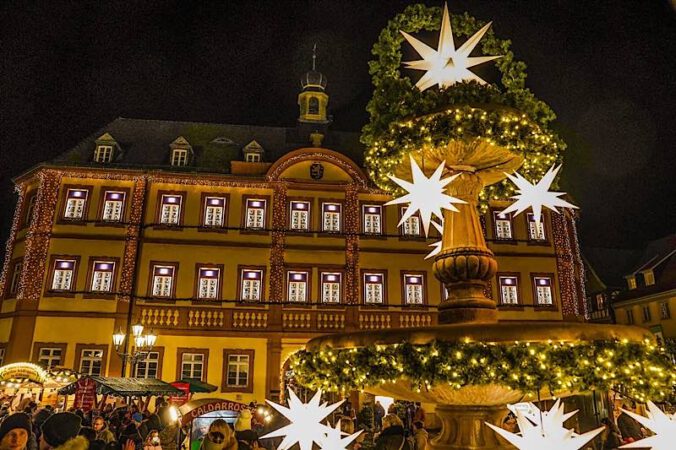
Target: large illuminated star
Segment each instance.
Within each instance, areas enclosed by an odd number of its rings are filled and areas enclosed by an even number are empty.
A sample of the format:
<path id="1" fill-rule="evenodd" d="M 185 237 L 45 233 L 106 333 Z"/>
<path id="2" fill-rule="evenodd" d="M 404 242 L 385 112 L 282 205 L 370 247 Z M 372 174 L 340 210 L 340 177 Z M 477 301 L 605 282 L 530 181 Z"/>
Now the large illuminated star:
<path id="1" fill-rule="evenodd" d="M 351 444 L 362 432 L 362 430 L 350 435 L 341 431 L 341 419 L 336 422 L 335 428 L 327 427 L 324 436 L 318 444 L 322 450 L 346 450 L 347 446 Z M 343 435 L 347 435 L 346 437 L 342 437 Z"/>
<path id="2" fill-rule="evenodd" d="M 558 410 L 558 405 L 555 405 L 556 413 L 553 407 L 547 419 L 543 417 L 542 424 L 536 424 L 527 419 L 525 415 L 519 410 L 516 411 L 517 421 L 521 435 L 513 433 L 494 425 L 487 423 L 486 424 L 509 442 L 520 450 L 540 450 L 545 449 L 568 450 L 577 450 L 581 448 L 590 441 L 604 429 L 604 426 L 580 435 L 575 434 L 573 430 L 568 430 L 563 427 L 563 419 L 571 416 L 568 414 L 564 414 Z M 536 413 L 539 414 L 539 412 L 536 407 Z"/>
<path id="3" fill-rule="evenodd" d="M 331 429 L 320 422 L 342 404 L 344 400 L 332 405 L 325 403 L 320 404 L 321 390 L 318 390 L 307 404 L 302 403 L 293 391 L 289 388 L 289 408 L 266 400 L 266 402 L 290 421 L 289 424 L 262 437 L 267 438 L 285 436 L 277 450 L 286 450 L 298 443 L 300 450 L 312 450 L 313 443 L 319 443 Z"/>
<path id="4" fill-rule="evenodd" d="M 428 179 L 411 155 L 410 160 L 411 164 L 412 182 L 405 181 L 392 175 L 389 176 L 393 181 L 408 192 L 408 193 L 389 202 L 385 205 L 409 203 L 398 225 L 399 227 L 409 218 L 419 211 L 425 235 L 429 235 L 429 227 L 433 215 L 443 220 L 442 208 L 457 212 L 459 211 L 453 204 L 462 204 L 466 202 L 444 193 L 445 187 L 456 178 L 458 174 L 442 179 L 441 178 L 446 163 L 442 162 Z"/>
<path id="5" fill-rule="evenodd" d="M 653 450 L 662 450 L 673 449 L 676 441 L 676 414 L 669 415 L 662 412 L 652 401 L 647 402 L 648 409 L 647 413 L 648 417 L 644 417 L 627 410 L 622 410 L 637 421 L 642 425 L 655 433 L 655 435 L 621 446 L 620 448 L 650 448 Z"/>
<path id="6" fill-rule="evenodd" d="M 421 92 L 435 85 L 444 88 L 466 80 L 473 80 L 486 85 L 485 81 L 469 70 L 468 68 L 503 57 L 501 56 L 489 56 L 473 57 L 469 56 L 493 22 L 490 22 L 478 31 L 463 44 L 460 48 L 456 49 L 453 38 L 449 13 L 445 3 L 437 51 L 405 32 L 400 31 L 405 38 L 421 56 L 422 60 L 404 62 L 407 68 L 427 71 L 416 84 Z"/>
<path id="7" fill-rule="evenodd" d="M 537 184 L 533 184 L 519 174 L 512 175 L 505 173 L 510 180 L 517 186 L 517 195 L 511 197 L 517 200 L 501 213 L 506 214 L 513 212 L 517 215 L 529 208 L 532 208 L 534 220 L 539 223 L 543 206 L 553 211 L 558 213 L 557 207 L 577 208 L 578 207 L 558 197 L 566 193 L 549 191 L 551 185 L 562 166 L 552 166 Z"/>
<path id="8" fill-rule="evenodd" d="M 441 225 L 435 221 L 430 222 L 438 232 L 442 235 L 442 239 L 434 243 L 429 245 L 429 247 L 433 247 L 433 250 L 423 259 L 428 259 L 440 253 L 442 249 L 443 241 L 443 220 Z"/>

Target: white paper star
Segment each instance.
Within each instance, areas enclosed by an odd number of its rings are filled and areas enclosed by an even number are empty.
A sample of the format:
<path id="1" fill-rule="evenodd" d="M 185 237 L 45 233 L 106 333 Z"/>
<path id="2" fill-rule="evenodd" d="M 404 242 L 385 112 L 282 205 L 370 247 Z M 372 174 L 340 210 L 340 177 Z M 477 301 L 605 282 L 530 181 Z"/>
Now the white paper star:
<path id="1" fill-rule="evenodd" d="M 428 259 L 440 253 L 442 249 L 443 241 L 443 225 L 438 223 L 435 221 L 430 222 L 441 235 L 442 233 L 442 239 L 434 243 L 429 245 L 429 247 L 433 247 L 433 250 L 423 259 Z"/>
<path id="2" fill-rule="evenodd" d="M 642 425 L 655 433 L 655 435 L 622 446 L 619 448 L 650 448 L 653 450 L 664 450 L 673 449 L 676 442 L 676 414 L 669 415 L 663 412 L 652 402 L 648 400 L 647 404 L 648 408 L 647 414 L 647 418 L 626 410 L 622 410 L 636 420 Z"/>
<path id="3" fill-rule="evenodd" d="M 401 226 L 409 218 L 419 211 L 425 235 L 429 235 L 429 227 L 433 215 L 443 220 L 442 208 L 457 212 L 458 210 L 453 204 L 462 204 L 466 202 L 444 193 L 445 187 L 456 178 L 458 174 L 442 179 L 441 178 L 446 163 L 442 162 L 428 179 L 411 155 L 410 160 L 411 164 L 412 182 L 405 181 L 392 175 L 388 177 L 409 193 L 390 201 L 386 205 L 410 203 L 397 226 Z"/>
<path id="4" fill-rule="evenodd" d="M 511 197 L 517 200 L 501 213 L 506 214 L 513 212 L 517 215 L 529 208 L 532 208 L 534 220 L 539 223 L 543 206 L 559 214 L 557 207 L 577 208 L 578 207 L 558 197 L 566 193 L 549 191 L 550 186 L 561 168 L 561 164 L 557 167 L 553 165 L 537 184 L 533 184 L 519 174 L 512 175 L 505 173 L 510 180 L 517 186 L 517 195 Z"/>
<path id="5" fill-rule="evenodd" d="M 338 420 L 334 428 L 328 427 L 323 439 L 318 444 L 322 450 L 345 450 L 350 443 L 356 439 L 362 432 L 362 430 L 350 435 L 341 431 L 341 420 Z M 341 437 L 345 435 L 348 437 Z"/>
<path id="6" fill-rule="evenodd" d="M 329 406 L 326 402 L 320 404 L 321 392 L 319 389 L 307 404 L 302 403 L 293 391 L 289 389 L 289 408 L 267 400 L 266 402 L 290 421 L 291 423 L 262 437 L 267 438 L 285 436 L 277 450 L 287 450 L 296 444 L 300 445 L 300 450 L 312 450 L 313 443 L 319 443 L 331 428 L 321 423 L 324 419 L 343 403 L 344 400 Z"/>
<path id="7" fill-rule="evenodd" d="M 469 56 L 493 22 L 490 22 L 478 31 L 463 44 L 460 48 L 456 50 L 453 38 L 449 13 L 445 3 L 437 51 L 407 33 L 400 31 L 406 40 L 410 43 L 423 59 L 418 61 L 404 62 L 406 67 L 416 70 L 422 70 L 427 71 L 415 85 L 422 91 L 437 84 L 441 89 L 466 80 L 474 80 L 482 84 L 486 84 L 486 82 L 468 69 L 474 66 L 503 57 L 501 56 L 491 56 L 473 57 Z"/>
<path id="8" fill-rule="evenodd" d="M 530 422 L 520 410 L 516 410 L 517 421 L 521 435 L 513 433 L 491 424 L 485 423 L 509 442 L 520 450 L 540 450 L 545 449 L 568 450 L 578 450 L 591 440 L 605 428 L 601 427 L 583 434 L 579 435 L 563 427 L 563 421 L 571 416 L 571 414 L 563 414 L 563 407 L 559 409 L 558 401 L 549 412 L 547 418 L 543 415 L 542 424 Z M 539 410 L 535 406 L 536 413 L 539 417 Z"/>

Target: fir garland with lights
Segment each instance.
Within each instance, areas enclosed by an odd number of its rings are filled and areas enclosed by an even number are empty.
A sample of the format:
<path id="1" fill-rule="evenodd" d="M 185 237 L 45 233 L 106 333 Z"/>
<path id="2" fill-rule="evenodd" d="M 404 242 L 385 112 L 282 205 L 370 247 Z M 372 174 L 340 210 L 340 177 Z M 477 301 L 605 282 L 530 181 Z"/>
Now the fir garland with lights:
<path id="1" fill-rule="evenodd" d="M 371 122 L 365 126 L 362 133 L 362 141 L 366 146 L 365 164 L 372 180 L 381 188 L 396 193 L 398 188 L 387 177 L 409 152 L 431 145 L 441 145 L 455 139 L 464 140 L 482 138 L 508 148 L 524 157 L 525 161 L 520 173 L 530 181 L 539 180 L 553 163 L 560 163 L 565 145 L 548 127 L 555 115 L 548 105 L 535 97 L 525 86 L 525 63 L 516 60 L 509 49 L 511 41 L 496 38 L 490 29 L 481 42 L 482 53 L 505 55 L 494 63 L 501 74 L 500 80 L 502 87 L 483 85 L 473 81 L 459 83 L 444 89 L 428 89 L 422 92 L 414 87 L 410 78 L 399 73 L 402 60 L 401 46 L 404 39 L 400 31 L 414 33 L 423 30 L 438 30 L 441 22 L 441 8 L 416 4 L 408 7 L 388 23 L 371 51 L 376 58 L 370 62 L 370 72 L 375 91 L 367 107 Z M 465 13 L 450 17 L 455 35 L 471 36 L 486 24 Z M 481 195 L 480 206 L 485 209 L 490 199 L 508 199 L 513 193 L 513 185 L 506 181 L 486 187 Z"/>
<path id="2" fill-rule="evenodd" d="M 651 400 L 660 401 L 673 397 L 676 384 L 676 368 L 664 350 L 647 341 L 641 343 L 624 341 L 565 342 L 513 342 L 507 343 L 455 342 L 435 341 L 425 345 L 413 345 L 409 343 L 340 349 L 325 349 L 314 352 L 303 350 L 291 355 L 291 366 L 299 383 L 309 388 L 333 391 L 348 391 L 407 379 L 418 392 L 442 384 L 457 389 L 472 385 L 501 385 L 526 393 L 534 393 L 547 388 L 553 393 L 567 391 L 615 390 L 639 401 Z"/>

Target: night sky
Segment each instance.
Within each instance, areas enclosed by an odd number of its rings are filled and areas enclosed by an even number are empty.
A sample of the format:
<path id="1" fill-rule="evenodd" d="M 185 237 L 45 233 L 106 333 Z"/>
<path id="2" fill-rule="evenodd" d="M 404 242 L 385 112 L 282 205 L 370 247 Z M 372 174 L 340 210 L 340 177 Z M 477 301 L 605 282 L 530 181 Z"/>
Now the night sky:
<path id="1" fill-rule="evenodd" d="M 365 107 L 372 90 L 367 66 L 371 47 L 386 22 L 412 1 L 223 1 L 219 2 L 159 1 L 118 2 L 4 1 L 0 10 L 0 198 L 2 202 L 0 238 L 5 241 L 15 202 L 10 179 L 43 160 L 51 159 L 116 117 L 144 118 L 280 126 L 292 126 L 297 116 L 298 78 L 310 68 L 312 44 L 318 43 L 318 68 L 326 75 L 335 129 L 357 131 L 367 122 Z M 452 1 L 448 5 L 452 15 L 466 10 L 479 19 L 490 20 L 498 37 L 511 39 L 513 53 L 528 64 L 528 86 L 558 113 L 556 128 L 568 144 L 562 184 L 582 209 L 581 238 L 585 246 L 634 246 L 676 231 L 676 13 L 668 0 Z"/>

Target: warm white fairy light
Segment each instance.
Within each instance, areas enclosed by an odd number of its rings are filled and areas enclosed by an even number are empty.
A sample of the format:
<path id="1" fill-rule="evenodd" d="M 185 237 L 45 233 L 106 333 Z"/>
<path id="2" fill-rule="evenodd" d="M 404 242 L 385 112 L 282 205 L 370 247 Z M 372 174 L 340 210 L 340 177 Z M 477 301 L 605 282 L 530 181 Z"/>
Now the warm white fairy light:
<path id="1" fill-rule="evenodd" d="M 515 410 L 520 433 L 513 433 L 486 422 L 488 426 L 520 450 L 540 450 L 545 449 L 568 450 L 577 450 L 581 448 L 602 431 L 604 427 L 597 428 L 581 435 L 576 434 L 573 430 L 569 430 L 563 427 L 563 422 L 578 412 L 563 414 L 563 406 L 557 401 L 552 409 L 548 412 L 540 412 L 538 408 L 533 405 L 533 412 L 527 416 L 520 410 Z M 534 417 L 533 421 L 528 419 Z"/>
<path id="2" fill-rule="evenodd" d="M 387 205 L 409 203 L 398 225 L 401 226 L 417 212 L 419 212 L 425 235 L 429 234 L 430 223 L 434 216 L 443 221 L 443 209 L 457 212 L 458 210 L 453 204 L 462 204 L 467 202 L 451 196 L 445 193 L 445 187 L 455 179 L 459 174 L 442 179 L 441 178 L 445 165 L 443 161 L 428 179 L 411 155 L 410 159 L 412 182 L 407 181 L 390 175 L 391 179 L 408 193 L 385 204 Z"/>
<path id="3" fill-rule="evenodd" d="M 287 450 L 298 443 L 300 450 L 312 450 L 314 442 L 319 445 L 321 441 L 326 439 L 326 433 L 332 433 L 333 429 L 321 423 L 331 413 L 342 404 L 344 400 L 330 405 L 325 402 L 321 404 L 321 390 L 318 390 L 308 403 L 303 403 L 290 388 L 289 391 L 288 408 L 270 401 L 266 400 L 268 404 L 289 420 L 289 424 L 262 437 L 263 438 L 284 437 L 277 450 Z"/>
<path id="4" fill-rule="evenodd" d="M 421 60 L 409 62 L 404 62 L 407 68 L 426 71 L 416 84 L 417 88 L 423 91 L 435 85 L 444 88 L 469 79 L 486 85 L 485 81 L 469 70 L 468 68 L 503 57 L 501 56 L 490 56 L 470 57 L 471 53 L 489 28 L 492 22 L 484 26 L 465 42 L 460 48 L 456 49 L 455 47 L 448 8 L 445 3 L 437 51 L 421 41 L 402 31 L 401 32 L 404 37 L 421 56 Z"/>
<path id="5" fill-rule="evenodd" d="M 637 421 L 646 428 L 650 429 L 655 435 L 621 446 L 620 448 L 649 448 L 653 450 L 662 450 L 673 449 L 676 444 L 676 413 L 670 415 L 663 412 L 652 402 L 648 400 L 647 405 L 648 409 L 647 414 L 648 418 L 623 409 L 624 412 Z"/>
<path id="6" fill-rule="evenodd" d="M 551 167 L 538 183 L 533 184 L 516 172 L 514 175 L 506 173 L 507 177 L 517 186 L 517 195 L 511 197 L 517 200 L 501 213 L 506 214 L 514 212 L 515 216 L 530 208 L 533 210 L 533 217 L 536 222 L 540 221 L 543 206 L 559 214 L 557 207 L 568 208 L 577 208 L 576 206 L 558 197 L 566 193 L 549 191 L 550 187 L 559 171 L 562 165 Z"/>
<path id="7" fill-rule="evenodd" d="M 361 434 L 363 430 L 359 430 L 359 431 L 350 435 L 341 431 L 341 420 L 338 420 L 334 428 L 328 427 L 325 431 L 324 436 L 318 443 L 321 449 L 322 450 L 344 450 Z"/>

